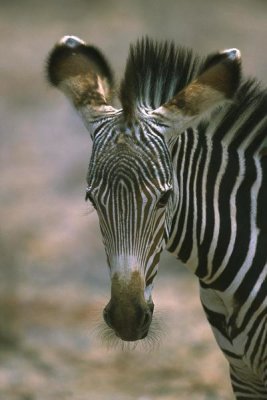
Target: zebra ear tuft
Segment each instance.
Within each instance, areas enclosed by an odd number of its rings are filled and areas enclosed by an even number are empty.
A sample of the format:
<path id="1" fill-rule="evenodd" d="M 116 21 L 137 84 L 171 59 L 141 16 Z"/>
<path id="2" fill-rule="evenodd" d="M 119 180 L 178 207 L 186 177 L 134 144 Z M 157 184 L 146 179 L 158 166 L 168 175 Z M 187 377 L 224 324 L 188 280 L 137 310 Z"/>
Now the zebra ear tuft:
<path id="1" fill-rule="evenodd" d="M 47 65 L 47 76 L 48 80 L 52 85 L 57 87 L 65 93 L 72 101 L 77 108 L 88 105 L 88 106 L 95 107 L 108 104 L 111 96 L 113 84 L 113 75 L 106 59 L 98 49 L 92 46 L 86 45 L 84 41 L 75 36 L 64 36 L 55 46 L 52 50 L 48 58 Z"/>
<path id="2" fill-rule="evenodd" d="M 198 76 L 187 86 L 169 101 L 153 112 L 155 116 L 170 119 L 178 122 L 182 129 L 187 126 L 193 121 L 202 117 L 217 106 L 232 99 L 238 89 L 241 79 L 241 55 L 238 49 L 231 49 L 211 55 L 207 58 L 202 67 Z"/>
<path id="3" fill-rule="evenodd" d="M 240 83 L 241 77 L 241 54 L 239 50 L 235 48 L 231 48 L 208 56 L 205 62 L 198 78 L 197 79 L 198 82 L 209 86 L 224 95 L 226 99 L 231 99 L 234 95 Z"/>

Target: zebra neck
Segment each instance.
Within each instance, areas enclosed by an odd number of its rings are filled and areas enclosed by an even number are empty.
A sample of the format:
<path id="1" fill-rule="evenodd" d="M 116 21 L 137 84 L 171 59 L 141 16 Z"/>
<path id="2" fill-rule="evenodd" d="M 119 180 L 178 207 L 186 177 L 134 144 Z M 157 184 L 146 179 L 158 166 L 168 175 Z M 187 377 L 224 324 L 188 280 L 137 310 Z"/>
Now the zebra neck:
<path id="1" fill-rule="evenodd" d="M 173 211 L 171 228 L 168 242 L 166 248 L 189 267 L 195 273 L 198 265 L 198 245 L 200 237 L 199 227 L 199 209 L 203 209 L 196 202 L 196 181 L 193 177 L 193 171 L 200 167 L 201 162 L 204 158 L 205 141 L 202 139 L 200 142 L 198 133 L 190 129 L 180 135 L 173 141 L 170 142 L 170 150 L 173 164 L 174 174 L 174 181 L 176 177 L 175 198 L 173 205 Z"/>
<path id="2" fill-rule="evenodd" d="M 166 248 L 188 266 L 204 283 L 224 291 L 233 277 L 245 274 L 251 264 L 256 251 L 257 244 L 261 238 L 258 227 L 256 225 L 257 217 L 258 201 L 266 195 L 266 188 L 264 194 L 260 193 L 263 173 L 259 157 L 255 156 L 245 157 L 245 150 L 241 148 L 232 148 L 225 142 L 216 141 L 211 135 L 207 135 L 205 129 L 196 131 L 189 130 L 180 135 L 171 147 L 171 151 L 174 168 L 177 178 L 176 202 L 173 211 L 172 224 Z M 259 263 L 264 265 L 267 260 L 263 259 Z"/>

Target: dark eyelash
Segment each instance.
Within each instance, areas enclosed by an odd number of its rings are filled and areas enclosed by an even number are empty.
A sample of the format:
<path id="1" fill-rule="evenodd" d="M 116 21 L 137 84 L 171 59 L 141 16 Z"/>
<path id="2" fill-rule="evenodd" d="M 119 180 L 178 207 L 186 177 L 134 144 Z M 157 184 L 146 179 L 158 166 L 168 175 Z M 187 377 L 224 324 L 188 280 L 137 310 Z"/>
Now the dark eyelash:
<path id="1" fill-rule="evenodd" d="M 86 190 L 85 201 L 88 201 L 89 200 L 93 207 L 96 208 L 96 205 L 94 200 L 91 194 L 89 189 Z"/>
<path id="2" fill-rule="evenodd" d="M 170 189 L 163 193 L 163 194 L 159 200 L 157 204 L 157 208 L 160 208 L 165 207 L 168 201 L 172 191 L 171 189 Z"/>

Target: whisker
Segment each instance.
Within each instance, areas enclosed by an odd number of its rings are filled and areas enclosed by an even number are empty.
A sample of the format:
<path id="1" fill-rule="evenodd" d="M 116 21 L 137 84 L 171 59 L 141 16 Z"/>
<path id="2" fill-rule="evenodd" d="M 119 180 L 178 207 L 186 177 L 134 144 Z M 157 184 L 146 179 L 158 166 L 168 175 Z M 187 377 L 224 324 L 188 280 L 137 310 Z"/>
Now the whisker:
<path id="1" fill-rule="evenodd" d="M 82 216 L 87 216 L 93 214 L 95 212 L 95 208 L 91 205 L 89 204 L 85 207 L 84 208 L 81 213 Z"/>
<path id="2" fill-rule="evenodd" d="M 150 328 L 147 337 L 141 340 L 130 342 L 124 341 L 116 336 L 115 332 L 105 323 L 102 317 L 102 312 L 98 314 L 94 324 L 95 325 L 91 331 L 93 335 L 98 340 L 109 350 L 113 349 L 118 350 L 125 352 L 129 352 L 133 351 L 138 350 L 144 351 L 148 353 L 156 350 L 159 348 L 163 338 L 166 326 L 161 315 L 161 312 L 156 311 L 154 314 Z"/>
<path id="3" fill-rule="evenodd" d="M 147 352 L 151 352 L 159 348 L 163 338 L 165 330 L 166 327 L 163 319 L 161 313 L 157 311 L 154 314 L 150 328 L 147 336 L 143 341 L 142 345 L 143 349 Z"/>

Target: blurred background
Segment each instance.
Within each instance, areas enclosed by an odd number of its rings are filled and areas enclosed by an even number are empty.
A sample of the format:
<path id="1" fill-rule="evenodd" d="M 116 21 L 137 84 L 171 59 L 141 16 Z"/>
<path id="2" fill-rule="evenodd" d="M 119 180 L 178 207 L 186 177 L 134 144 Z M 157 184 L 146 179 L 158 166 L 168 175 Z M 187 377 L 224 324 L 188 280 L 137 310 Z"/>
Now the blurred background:
<path id="1" fill-rule="evenodd" d="M 171 256 L 164 253 L 154 291 L 154 301 L 164 327 L 161 344 L 149 352 L 141 346 L 133 352 L 106 348 L 99 339 L 95 325 L 101 318 L 101 310 L 109 298 L 109 279 L 96 214 L 88 211 L 84 198 L 86 185 L 85 180 L 91 145 L 88 134 L 81 121 L 63 96 L 48 86 L 45 77 L 45 60 L 53 44 L 66 33 L 76 35 L 102 49 L 112 64 L 118 80 L 122 75 L 130 43 L 147 34 L 158 39 L 172 39 L 178 44 L 191 47 L 203 55 L 218 49 L 237 47 L 242 51 L 244 74 L 257 76 L 266 85 L 266 71 L 267 61 L 266 40 L 267 2 L 263 0 L 163 0 L 75 0 L 38 0 L 10 1 L 0 0 L 0 118 L 0 180 L 1 184 L 0 277 L 0 400 L 161 400 L 188 399 L 193 400 L 232 399 L 227 364 L 216 345 L 199 303 L 196 279 Z"/>

